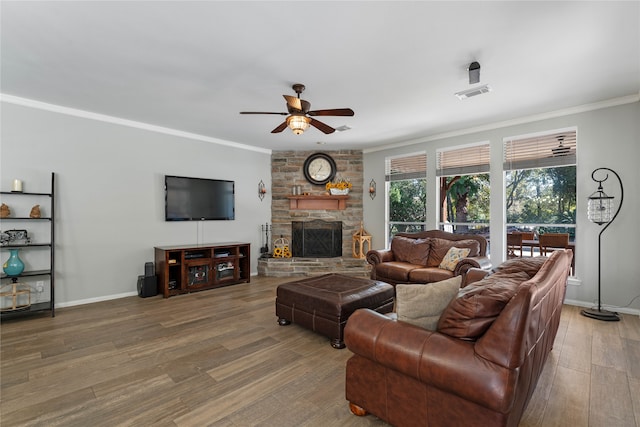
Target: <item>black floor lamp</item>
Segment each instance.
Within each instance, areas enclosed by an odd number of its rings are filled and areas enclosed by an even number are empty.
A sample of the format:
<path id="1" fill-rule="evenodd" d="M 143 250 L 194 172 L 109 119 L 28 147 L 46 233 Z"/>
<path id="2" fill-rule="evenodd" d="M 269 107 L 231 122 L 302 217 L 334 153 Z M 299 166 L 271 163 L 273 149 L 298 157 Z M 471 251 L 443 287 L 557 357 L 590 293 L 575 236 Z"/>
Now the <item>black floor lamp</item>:
<path id="1" fill-rule="evenodd" d="M 585 309 L 581 310 L 582 315 L 599 320 L 606 321 L 620 321 L 619 313 L 603 310 L 601 306 L 601 235 L 614 220 L 620 211 L 623 201 L 624 192 L 622 182 L 619 175 L 611 169 L 607 168 L 597 168 L 592 173 L 592 180 L 598 182 L 598 189 L 588 197 L 588 218 L 590 221 L 600 225 L 606 224 L 599 233 L 598 238 L 598 304 L 597 308 Z M 620 186 L 620 201 L 615 212 L 612 216 L 614 204 L 614 197 L 606 194 L 603 190 L 602 183 L 608 179 L 609 174 L 605 175 L 604 179 L 600 180 L 596 179 L 595 174 L 599 171 L 608 171 L 614 174 L 618 179 Z"/>

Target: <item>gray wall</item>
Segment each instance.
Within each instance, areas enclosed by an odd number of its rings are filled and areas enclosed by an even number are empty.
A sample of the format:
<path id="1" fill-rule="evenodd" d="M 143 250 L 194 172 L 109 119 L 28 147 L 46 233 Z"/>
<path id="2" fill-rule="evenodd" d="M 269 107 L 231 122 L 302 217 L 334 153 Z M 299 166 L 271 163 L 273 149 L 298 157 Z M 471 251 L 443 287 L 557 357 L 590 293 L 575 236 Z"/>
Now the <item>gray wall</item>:
<path id="1" fill-rule="evenodd" d="M 252 244 L 252 272 L 256 271 L 261 239 L 260 225 L 271 221 L 271 162 L 270 153 L 205 142 L 1 102 L 0 189 L 7 191 L 13 178 L 23 179 L 26 191 L 48 191 L 50 172 L 57 172 L 57 304 L 62 306 L 134 294 L 137 275 L 142 274 L 143 264 L 153 259 L 153 247 L 157 245 L 230 241 L 246 241 Z M 373 247 L 385 247 L 384 160 L 386 156 L 423 151 L 427 152 L 429 189 L 427 214 L 429 228 L 437 228 L 436 203 L 435 152 L 440 147 L 490 140 L 491 147 L 494 190 L 491 205 L 492 250 L 495 257 L 503 252 L 502 140 L 506 137 L 572 127 L 578 129 L 578 168 L 577 278 L 567 289 L 567 302 L 588 305 L 597 299 L 597 235 L 600 228 L 586 220 L 586 199 L 596 188 L 590 176 L 593 169 L 604 166 L 617 170 L 625 184 L 625 202 L 619 216 L 603 236 L 603 303 L 624 306 L 640 292 L 640 265 L 637 261 L 637 243 L 640 239 L 637 215 L 640 210 L 636 183 L 640 181 L 640 103 L 635 103 L 449 137 L 413 142 L 401 147 L 365 151 L 364 156 L 364 183 L 373 178 L 378 182 L 378 196 L 372 201 L 362 186 L 365 228 L 373 235 Z M 204 222 L 168 223 L 163 220 L 163 174 L 236 180 L 236 220 L 229 222 L 208 221 Z M 268 194 L 262 202 L 257 198 L 257 184 L 261 179 L 267 184 Z M 617 196 L 618 190 L 612 178 L 604 190 Z M 15 228 L 15 223 L 1 224 L 0 229 Z M 636 300 L 631 309 L 640 312 L 640 301 Z"/>
<path id="2" fill-rule="evenodd" d="M 154 259 L 153 247 L 160 245 L 239 241 L 252 243 L 252 273 L 257 272 L 257 260 L 262 237 L 260 225 L 270 221 L 271 189 L 270 152 L 249 150 L 174 136 L 140 129 L 2 102 L 1 109 L 0 189 L 10 191 L 12 179 L 23 179 L 25 190 L 48 192 L 51 171 L 57 173 L 56 232 L 56 304 L 63 306 L 135 294 L 137 276 L 143 273 L 144 263 Z M 164 178 L 164 174 L 234 180 L 236 185 L 236 220 L 230 221 L 164 222 Z M 266 182 L 268 193 L 262 202 L 256 194 L 259 180 Z M 14 228 L 17 224 L 6 222 L 0 228 Z M 3 262 L 9 253 L 2 252 Z"/>
<path id="3" fill-rule="evenodd" d="M 384 194 L 384 163 L 386 157 L 405 153 L 426 152 L 428 165 L 428 189 L 427 220 L 428 228 L 437 228 L 435 160 L 437 148 L 487 141 L 491 144 L 492 195 L 491 206 L 491 242 L 492 260 L 494 264 L 501 263 L 504 245 L 504 176 L 502 166 L 502 146 L 503 138 L 572 127 L 577 128 L 578 146 L 577 156 L 578 192 L 576 278 L 570 281 L 567 291 L 567 301 L 573 304 L 589 306 L 597 300 L 598 265 L 597 260 L 597 238 L 601 228 L 586 219 L 587 198 L 598 186 L 591 178 L 592 171 L 599 167 L 607 167 L 615 170 L 622 178 L 625 190 L 623 207 L 615 221 L 602 235 L 602 302 L 620 307 L 627 306 L 634 297 L 640 295 L 640 265 L 637 248 L 640 241 L 640 229 L 638 217 L 640 210 L 639 192 L 636 187 L 640 179 L 640 103 L 621 105 L 483 131 L 469 132 L 456 136 L 437 138 L 393 148 L 364 151 L 364 182 L 374 178 L 378 184 L 378 196 L 373 200 L 363 197 L 365 228 L 373 235 L 373 247 L 386 247 L 385 236 L 386 201 Z M 605 192 L 619 198 L 619 185 L 612 175 L 605 185 Z M 640 311 L 640 297 L 631 306 L 631 313 Z"/>

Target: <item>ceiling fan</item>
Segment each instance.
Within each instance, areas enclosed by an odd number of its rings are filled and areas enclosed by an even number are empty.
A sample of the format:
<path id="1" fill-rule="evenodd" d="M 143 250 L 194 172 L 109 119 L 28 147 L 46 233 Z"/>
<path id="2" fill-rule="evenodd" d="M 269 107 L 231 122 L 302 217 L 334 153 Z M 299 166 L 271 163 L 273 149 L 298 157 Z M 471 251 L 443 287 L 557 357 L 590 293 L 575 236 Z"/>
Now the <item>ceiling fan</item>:
<path id="1" fill-rule="evenodd" d="M 310 110 L 311 104 L 307 101 L 300 98 L 300 94 L 305 90 L 305 85 L 297 83 L 292 86 L 293 90 L 297 93 L 297 97 L 288 95 L 283 95 L 287 103 L 287 112 L 240 112 L 240 114 L 265 114 L 288 115 L 285 121 L 270 132 L 277 133 L 282 132 L 287 126 L 297 135 L 301 134 L 312 125 L 324 133 L 329 134 L 335 132 L 334 128 L 312 117 L 315 116 L 354 116 L 354 111 L 350 108 Z"/>
<path id="2" fill-rule="evenodd" d="M 564 146 L 565 135 L 560 135 L 556 137 L 556 138 L 558 142 L 558 146 L 551 149 L 552 153 L 553 153 L 553 157 L 568 156 L 571 152 L 571 148 L 568 146 Z"/>

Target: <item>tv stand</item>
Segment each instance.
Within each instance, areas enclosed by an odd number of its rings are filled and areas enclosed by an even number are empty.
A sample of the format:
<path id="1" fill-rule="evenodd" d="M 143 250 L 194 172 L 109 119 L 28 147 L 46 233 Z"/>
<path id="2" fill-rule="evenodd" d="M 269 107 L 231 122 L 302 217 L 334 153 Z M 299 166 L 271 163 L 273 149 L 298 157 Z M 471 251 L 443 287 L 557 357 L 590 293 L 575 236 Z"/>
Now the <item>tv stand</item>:
<path id="1" fill-rule="evenodd" d="M 212 244 L 165 246 L 155 247 L 155 269 L 159 283 L 159 291 L 166 299 L 170 296 L 235 284 L 250 282 L 250 243 L 227 242 Z"/>

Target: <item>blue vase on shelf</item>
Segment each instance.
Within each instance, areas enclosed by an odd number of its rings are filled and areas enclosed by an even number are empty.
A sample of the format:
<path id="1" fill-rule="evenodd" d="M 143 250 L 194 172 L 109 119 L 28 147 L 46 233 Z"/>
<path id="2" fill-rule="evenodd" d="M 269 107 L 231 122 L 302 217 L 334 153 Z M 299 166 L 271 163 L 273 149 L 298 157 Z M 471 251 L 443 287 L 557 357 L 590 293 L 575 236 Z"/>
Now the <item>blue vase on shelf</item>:
<path id="1" fill-rule="evenodd" d="M 25 266 L 23 262 L 19 256 L 19 249 L 10 249 L 10 256 L 7 260 L 3 265 L 3 270 L 7 276 L 19 276 L 24 270 Z"/>

